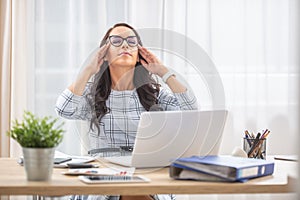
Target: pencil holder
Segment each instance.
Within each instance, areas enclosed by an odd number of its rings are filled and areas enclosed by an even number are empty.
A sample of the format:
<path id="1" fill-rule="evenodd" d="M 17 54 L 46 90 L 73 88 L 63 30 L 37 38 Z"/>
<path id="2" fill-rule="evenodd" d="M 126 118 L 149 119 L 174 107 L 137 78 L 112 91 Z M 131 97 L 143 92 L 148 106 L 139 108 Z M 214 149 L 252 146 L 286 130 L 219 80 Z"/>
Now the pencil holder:
<path id="1" fill-rule="evenodd" d="M 264 159 L 266 159 L 266 138 L 261 139 L 257 139 L 245 138 L 243 140 L 243 149 L 247 154 L 249 158 Z"/>

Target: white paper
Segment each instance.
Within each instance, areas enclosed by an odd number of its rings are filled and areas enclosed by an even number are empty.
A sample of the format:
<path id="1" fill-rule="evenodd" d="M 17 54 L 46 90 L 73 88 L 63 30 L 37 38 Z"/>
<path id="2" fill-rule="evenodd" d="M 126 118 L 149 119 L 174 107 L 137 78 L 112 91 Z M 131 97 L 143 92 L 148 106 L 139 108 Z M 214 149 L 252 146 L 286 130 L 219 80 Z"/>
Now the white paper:
<path id="1" fill-rule="evenodd" d="M 96 158 L 89 156 L 75 156 L 69 155 L 59 151 L 55 151 L 55 156 L 53 157 L 58 158 L 72 158 L 72 160 L 59 164 L 54 164 L 54 167 L 57 168 L 64 168 L 68 167 L 67 164 L 72 163 L 86 163 L 94 161 Z"/>

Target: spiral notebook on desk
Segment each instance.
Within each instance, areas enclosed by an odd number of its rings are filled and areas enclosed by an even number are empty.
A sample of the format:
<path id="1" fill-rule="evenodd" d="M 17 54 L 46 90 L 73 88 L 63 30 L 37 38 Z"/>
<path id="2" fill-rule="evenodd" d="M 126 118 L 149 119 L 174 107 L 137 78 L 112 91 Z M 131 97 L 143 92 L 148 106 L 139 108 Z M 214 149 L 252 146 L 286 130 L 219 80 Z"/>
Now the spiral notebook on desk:
<path id="1" fill-rule="evenodd" d="M 206 155 L 218 155 L 220 144 L 228 112 L 224 110 L 204 111 L 194 110 L 192 111 L 175 111 L 153 112 L 146 112 L 142 113 L 137 132 L 134 148 L 131 156 L 109 157 L 105 157 L 106 160 L 113 163 L 125 166 L 129 166 L 138 168 L 159 167 L 169 166 L 173 160 L 181 157 L 185 157 L 195 155 L 201 156 Z"/>

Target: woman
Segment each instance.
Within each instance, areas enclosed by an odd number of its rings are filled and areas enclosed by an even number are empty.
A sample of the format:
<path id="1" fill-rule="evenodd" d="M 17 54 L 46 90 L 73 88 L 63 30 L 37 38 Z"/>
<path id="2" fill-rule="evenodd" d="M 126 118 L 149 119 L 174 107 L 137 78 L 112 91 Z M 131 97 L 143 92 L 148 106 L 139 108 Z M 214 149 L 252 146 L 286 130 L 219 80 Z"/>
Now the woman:
<path id="1" fill-rule="evenodd" d="M 56 108 L 57 113 L 61 116 L 68 119 L 74 119 L 91 120 L 90 129 L 95 131 L 90 131 L 90 149 L 129 147 L 133 146 L 137 129 L 137 125 L 142 112 L 156 110 L 188 110 L 197 109 L 197 104 L 195 96 L 183 85 L 176 79 L 175 75 L 170 72 L 150 51 L 142 46 L 142 43 L 137 31 L 127 24 L 123 23 L 118 23 L 108 30 L 101 42 L 100 47 L 94 55 L 90 62 L 83 69 L 77 78 L 59 97 L 57 101 Z M 172 92 L 161 88 L 159 84 L 152 78 L 152 74 L 156 75 L 162 78 L 169 87 Z M 150 198 L 150 196 L 143 197 L 144 199 L 170 199 L 171 196 L 154 195 Z M 122 196 L 119 198 L 123 200 L 130 197 Z M 94 78 L 93 83 L 88 82 L 92 78 Z M 99 195 L 97 199 L 101 199 Z"/>

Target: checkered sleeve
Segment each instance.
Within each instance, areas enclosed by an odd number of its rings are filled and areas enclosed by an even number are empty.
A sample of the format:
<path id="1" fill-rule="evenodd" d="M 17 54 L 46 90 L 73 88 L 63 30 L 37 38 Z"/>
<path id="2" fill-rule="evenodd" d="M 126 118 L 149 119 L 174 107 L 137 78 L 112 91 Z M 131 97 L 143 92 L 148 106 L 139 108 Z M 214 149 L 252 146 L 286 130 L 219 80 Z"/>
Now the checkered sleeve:
<path id="1" fill-rule="evenodd" d="M 158 101 L 160 106 L 165 110 L 197 110 L 198 108 L 197 100 L 195 96 L 191 90 L 188 90 L 182 93 L 173 93 L 170 91 L 166 89 L 161 89 L 160 93 L 158 97 Z"/>
<path id="2" fill-rule="evenodd" d="M 60 116 L 67 119 L 69 119 L 90 120 L 92 115 L 90 107 L 85 96 L 86 92 L 87 94 L 87 88 L 85 91 L 83 95 L 81 96 L 76 95 L 72 93 L 69 89 L 65 89 L 62 94 L 58 97 L 55 108 L 56 113 Z"/>

